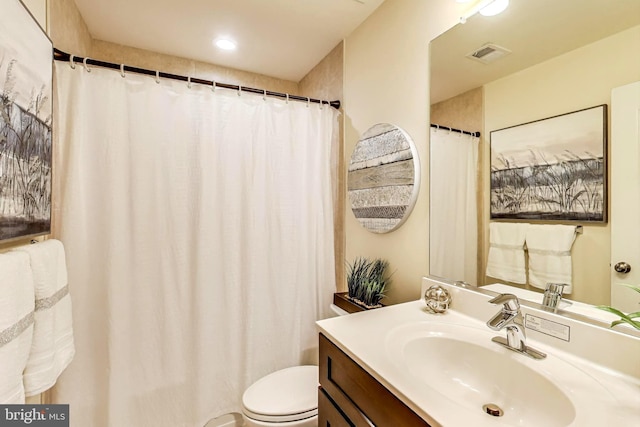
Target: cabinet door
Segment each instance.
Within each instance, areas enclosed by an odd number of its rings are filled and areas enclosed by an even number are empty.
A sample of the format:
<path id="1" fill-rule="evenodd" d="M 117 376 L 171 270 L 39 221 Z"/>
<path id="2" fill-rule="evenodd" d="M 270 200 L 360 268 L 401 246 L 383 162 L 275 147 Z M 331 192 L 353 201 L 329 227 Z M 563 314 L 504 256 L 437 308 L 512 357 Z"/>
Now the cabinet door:
<path id="1" fill-rule="evenodd" d="M 429 427 L 428 423 L 421 418 L 380 383 L 323 335 L 320 333 L 320 384 L 322 388 L 345 416 L 355 427 L 366 426 L 391 427 Z"/>
<path id="2" fill-rule="evenodd" d="M 318 390 L 318 427 L 353 427 L 354 425 L 350 422 L 344 416 L 334 404 L 327 396 L 320 386 Z"/>

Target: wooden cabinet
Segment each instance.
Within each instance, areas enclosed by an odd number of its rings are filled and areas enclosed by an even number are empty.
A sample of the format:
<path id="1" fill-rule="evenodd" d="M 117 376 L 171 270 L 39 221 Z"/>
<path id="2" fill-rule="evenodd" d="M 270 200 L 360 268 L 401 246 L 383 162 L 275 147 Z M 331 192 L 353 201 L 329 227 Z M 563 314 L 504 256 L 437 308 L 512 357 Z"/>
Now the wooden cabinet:
<path id="1" fill-rule="evenodd" d="M 351 359 L 328 339 L 320 333 L 320 385 L 318 393 L 319 397 L 319 427 L 353 426 L 358 427 L 378 426 L 383 427 L 413 427 L 430 426 L 426 422 L 361 367 Z"/>

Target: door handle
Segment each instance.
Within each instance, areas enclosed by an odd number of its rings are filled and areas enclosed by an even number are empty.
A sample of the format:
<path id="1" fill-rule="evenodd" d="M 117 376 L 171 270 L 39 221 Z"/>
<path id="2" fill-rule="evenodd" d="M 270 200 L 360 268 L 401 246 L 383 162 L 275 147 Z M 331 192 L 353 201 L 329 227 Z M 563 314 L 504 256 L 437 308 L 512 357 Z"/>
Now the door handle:
<path id="1" fill-rule="evenodd" d="M 617 262 L 614 267 L 615 271 L 619 273 L 626 274 L 630 272 L 631 271 L 631 267 L 628 263 L 624 262 Z"/>

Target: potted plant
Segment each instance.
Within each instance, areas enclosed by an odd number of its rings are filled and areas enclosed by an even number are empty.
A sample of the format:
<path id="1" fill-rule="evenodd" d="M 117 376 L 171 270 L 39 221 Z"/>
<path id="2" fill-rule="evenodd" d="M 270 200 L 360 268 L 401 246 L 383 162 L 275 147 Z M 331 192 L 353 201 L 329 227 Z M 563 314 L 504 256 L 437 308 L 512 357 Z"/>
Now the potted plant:
<path id="1" fill-rule="evenodd" d="M 347 282 L 348 292 L 344 293 L 339 293 L 334 296 L 334 303 L 349 312 L 353 312 L 382 307 L 381 301 L 385 296 L 384 294 L 391 281 L 390 277 L 387 273 L 388 265 L 387 261 L 380 259 L 376 259 L 372 261 L 364 257 L 360 257 L 355 260 L 353 264 L 348 264 L 347 273 Z"/>
<path id="2" fill-rule="evenodd" d="M 640 311 L 626 314 L 619 310 L 609 306 L 597 306 L 597 308 L 611 313 L 616 315 L 620 317 L 620 319 L 612 322 L 610 327 L 614 328 L 613 327 L 623 323 L 629 324 L 640 331 Z M 640 287 L 632 285 L 626 284 L 619 284 L 625 286 L 635 291 L 640 293 Z"/>

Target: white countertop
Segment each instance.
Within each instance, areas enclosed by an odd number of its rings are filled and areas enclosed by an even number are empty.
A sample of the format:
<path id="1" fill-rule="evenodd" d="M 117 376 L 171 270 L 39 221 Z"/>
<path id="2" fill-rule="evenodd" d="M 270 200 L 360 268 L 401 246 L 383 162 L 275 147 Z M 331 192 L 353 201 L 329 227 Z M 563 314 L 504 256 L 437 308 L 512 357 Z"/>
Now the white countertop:
<path id="1" fill-rule="evenodd" d="M 423 322 L 438 322 L 477 328 L 482 335 L 489 330 L 483 322 L 451 309 L 446 314 L 438 315 L 428 313 L 422 300 L 324 320 L 317 322 L 318 329 L 348 355 L 420 416 L 433 426 L 456 427 L 466 425 L 477 427 L 489 427 L 513 425 L 506 423 L 504 419 L 491 417 L 481 412 L 481 408 L 471 410 L 439 393 L 437 384 L 428 384 L 418 379 L 405 369 L 397 356 L 399 352 L 389 350 L 390 337 L 402 326 Z M 633 425 L 640 420 L 640 378 L 626 375 L 567 353 L 542 342 L 528 338 L 529 345 L 571 364 L 602 385 L 610 392 L 599 396 L 580 396 L 589 399 L 590 405 L 576 408 L 576 417 L 571 426 L 580 427 L 611 425 Z M 544 364 L 496 345 L 496 350 L 509 353 L 534 369 Z M 577 390 L 566 389 L 566 393 L 581 393 Z M 503 330 L 493 335 L 505 335 Z"/>

